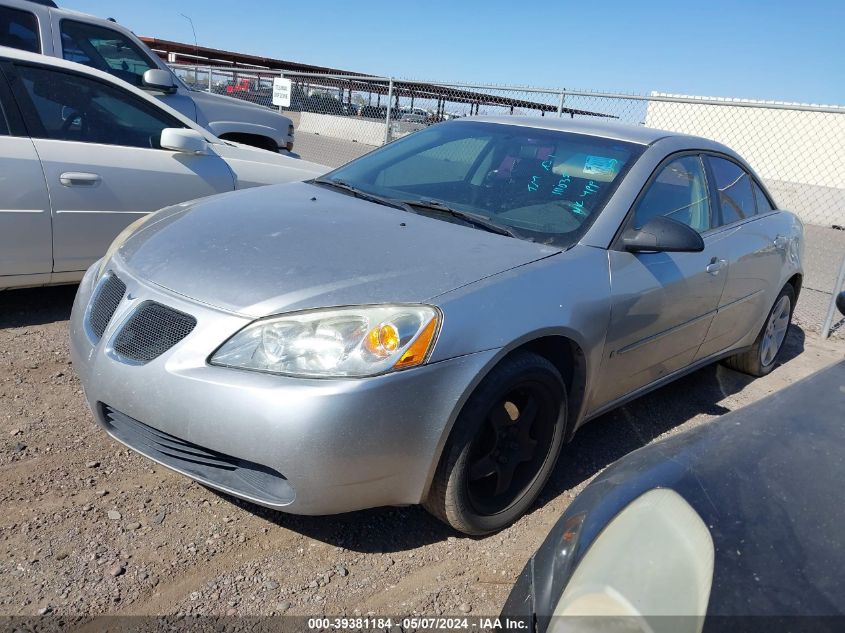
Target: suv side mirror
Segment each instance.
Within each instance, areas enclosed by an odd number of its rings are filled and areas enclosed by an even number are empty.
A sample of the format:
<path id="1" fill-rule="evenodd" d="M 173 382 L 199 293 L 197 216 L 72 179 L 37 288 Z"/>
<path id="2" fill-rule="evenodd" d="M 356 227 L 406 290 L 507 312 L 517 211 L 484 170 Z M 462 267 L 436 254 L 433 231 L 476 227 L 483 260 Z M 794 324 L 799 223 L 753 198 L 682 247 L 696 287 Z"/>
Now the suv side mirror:
<path id="1" fill-rule="evenodd" d="M 700 252 L 704 250 L 704 243 L 700 234 L 688 225 L 664 216 L 657 216 L 638 229 L 628 229 L 622 236 L 622 245 L 624 250 L 631 253 L 646 252 Z"/>
<path id="2" fill-rule="evenodd" d="M 208 143 L 202 134 L 195 130 L 187 128 L 167 128 L 162 130 L 159 144 L 162 148 L 178 152 L 197 155 L 203 155 L 208 153 Z"/>
<path id="3" fill-rule="evenodd" d="M 167 71 L 159 69 L 151 69 L 144 72 L 142 79 L 142 87 L 146 89 L 150 89 L 163 92 L 169 94 L 174 94 L 177 90 L 177 86 L 171 73 Z"/>

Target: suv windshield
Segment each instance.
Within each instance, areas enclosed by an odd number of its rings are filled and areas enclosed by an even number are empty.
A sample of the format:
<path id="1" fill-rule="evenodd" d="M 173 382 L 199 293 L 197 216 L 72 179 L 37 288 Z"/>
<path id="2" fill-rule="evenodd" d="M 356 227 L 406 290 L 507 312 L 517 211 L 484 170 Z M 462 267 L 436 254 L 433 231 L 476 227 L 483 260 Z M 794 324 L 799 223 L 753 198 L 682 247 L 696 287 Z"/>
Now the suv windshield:
<path id="1" fill-rule="evenodd" d="M 629 166 L 644 149 L 639 145 L 593 136 L 531 127 L 472 121 L 457 121 L 434 126 L 410 135 L 328 174 L 323 180 L 339 181 L 360 191 L 387 199 L 402 201 L 416 210 L 448 221 L 461 222 L 460 213 L 447 213 L 446 210 L 469 213 L 506 229 L 516 237 L 566 247 L 577 242 L 601 210 Z"/>

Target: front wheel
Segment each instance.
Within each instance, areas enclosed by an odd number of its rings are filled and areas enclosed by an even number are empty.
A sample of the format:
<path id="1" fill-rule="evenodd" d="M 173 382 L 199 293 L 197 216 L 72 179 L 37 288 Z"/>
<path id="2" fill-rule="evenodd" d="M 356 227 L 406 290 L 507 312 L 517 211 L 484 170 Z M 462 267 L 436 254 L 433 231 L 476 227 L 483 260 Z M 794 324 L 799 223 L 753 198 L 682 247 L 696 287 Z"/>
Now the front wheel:
<path id="1" fill-rule="evenodd" d="M 548 480 L 558 456 L 566 423 L 566 388 L 558 370 L 544 358 L 531 352 L 517 352 L 506 359 L 486 376 L 465 405 L 446 444 L 424 507 L 431 513 L 457 530 L 474 536 L 500 530 L 519 518 L 533 503 Z"/>
<path id="2" fill-rule="evenodd" d="M 783 346 L 794 310 L 795 302 L 795 293 L 792 285 L 786 284 L 779 294 L 770 312 L 762 329 L 751 348 L 744 352 L 730 357 L 724 361 L 726 365 L 736 370 L 758 377 L 765 376 L 774 369 L 776 360 Z"/>

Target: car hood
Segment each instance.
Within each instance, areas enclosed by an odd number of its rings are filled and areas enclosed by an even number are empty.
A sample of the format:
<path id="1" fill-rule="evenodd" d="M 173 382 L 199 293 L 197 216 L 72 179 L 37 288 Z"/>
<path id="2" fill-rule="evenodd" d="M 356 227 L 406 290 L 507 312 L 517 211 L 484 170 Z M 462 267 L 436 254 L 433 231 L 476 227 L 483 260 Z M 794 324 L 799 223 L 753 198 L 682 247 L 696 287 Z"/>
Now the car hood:
<path id="1" fill-rule="evenodd" d="M 292 122 L 289 118 L 280 114 L 276 110 L 226 95 L 222 95 L 201 91 L 191 91 L 191 97 L 211 123 L 221 120 L 242 121 L 257 123 L 279 129 L 283 133 L 287 134 L 286 126 Z"/>
<path id="2" fill-rule="evenodd" d="M 295 310 L 344 305 L 422 302 L 466 284 L 560 252 L 559 248 L 536 244 L 387 207 L 307 183 L 293 183 L 225 194 L 165 209 L 138 230 L 120 248 L 117 255 L 133 275 L 200 302 L 246 316 L 259 317 Z"/>
<path id="3" fill-rule="evenodd" d="M 310 179 L 327 173 L 330 169 L 326 166 L 237 143 L 223 142 L 214 144 L 214 151 L 226 161 L 235 175 L 237 190 L 260 185 L 277 184 Z"/>

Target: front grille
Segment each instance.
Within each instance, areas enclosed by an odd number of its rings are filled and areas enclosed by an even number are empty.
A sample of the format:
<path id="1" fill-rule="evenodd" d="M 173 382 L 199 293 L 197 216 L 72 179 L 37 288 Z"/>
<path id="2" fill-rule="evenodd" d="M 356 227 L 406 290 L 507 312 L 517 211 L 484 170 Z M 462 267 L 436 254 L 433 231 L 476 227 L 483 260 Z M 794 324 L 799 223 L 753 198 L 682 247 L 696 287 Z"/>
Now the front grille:
<path id="1" fill-rule="evenodd" d="M 276 470 L 250 461 L 244 460 L 202 447 L 146 425 L 100 402 L 101 418 L 109 431 L 118 439 L 139 452 L 168 466 L 211 485 L 216 485 L 271 505 L 283 505 L 294 500 L 294 492 L 284 476 Z"/>
<path id="2" fill-rule="evenodd" d="M 106 278 L 99 286 L 90 304 L 89 318 L 89 326 L 97 341 L 101 339 L 107 327 L 126 291 L 126 286 L 117 276 L 110 272 Z"/>
<path id="3" fill-rule="evenodd" d="M 122 327 L 116 336 L 112 346 L 114 351 L 123 358 L 142 363 L 148 362 L 158 357 L 183 339 L 192 331 L 196 324 L 196 318 L 154 302 L 145 302 L 139 306 Z"/>

